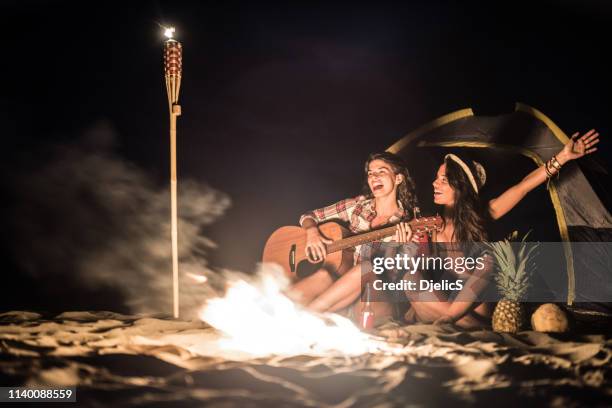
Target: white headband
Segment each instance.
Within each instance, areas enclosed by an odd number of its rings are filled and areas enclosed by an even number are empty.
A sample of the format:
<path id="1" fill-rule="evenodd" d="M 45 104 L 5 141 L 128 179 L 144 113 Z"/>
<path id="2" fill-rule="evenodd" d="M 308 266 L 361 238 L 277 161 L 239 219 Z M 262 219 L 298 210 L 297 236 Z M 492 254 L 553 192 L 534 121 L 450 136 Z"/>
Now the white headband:
<path id="1" fill-rule="evenodd" d="M 471 170 L 469 168 L 466 163 L 462 161 L 459 157 L 453 154 L 447 154 L 444 159 L 451 159 L 461 167 L 468 178 L 475 192 L 478 194 L 478 185 Z M 473 161 L 481 185 L 484 185 L 486 180 L 486 174 L 484 168 L 477 162 Z"/>

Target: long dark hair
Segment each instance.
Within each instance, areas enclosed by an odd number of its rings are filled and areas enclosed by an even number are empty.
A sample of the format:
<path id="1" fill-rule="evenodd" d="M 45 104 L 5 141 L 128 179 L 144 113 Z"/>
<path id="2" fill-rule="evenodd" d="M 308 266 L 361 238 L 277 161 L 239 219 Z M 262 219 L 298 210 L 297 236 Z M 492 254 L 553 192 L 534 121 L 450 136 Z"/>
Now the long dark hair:
<path id="1" fill-rule="evenodd" d="M 413 215 L 413 210 L 417 205 L 417 200 L 415 190 L 415 184 L 409 172 L 405 162 L 401 157 L 389 152 L 382 152 L 378 153 L 373 153 L 369 155 L 365 163 L 364 169 L 365 173 L 365 183 L 363 189 L 363 193 L 366 197 L 370 198 L 374 197 L 367 182 L 367 177 L 370 163 L 375 160 L 381 160 L 390 165 L 395 174 L 400 174 L 403 176 L 403 180 L 398 186 L 397 191 L 398 199 L 401 203 L 404 209 L 406 217 L 411 218 Z"/>
<path id="2" fill-rule="evenodd" d="M 449 158 L 445 158 L 446 170 L 446 176 L 449 184 L 454 191 L 454 205 L 451 211 L 445 214 L 445 221 L 452 221 L 454 228 L 453 238 L 459 242 L 478 242 L 487 240 L 486 225 L 489 217 L 486 215 L 485 208 L 478 194 L 474 189 L 468 177 L 462 167 L 453 160 Z M 475 167 L 471 162 L 466 162 L 471 171 L 480 191 L 482 186 Z"/>

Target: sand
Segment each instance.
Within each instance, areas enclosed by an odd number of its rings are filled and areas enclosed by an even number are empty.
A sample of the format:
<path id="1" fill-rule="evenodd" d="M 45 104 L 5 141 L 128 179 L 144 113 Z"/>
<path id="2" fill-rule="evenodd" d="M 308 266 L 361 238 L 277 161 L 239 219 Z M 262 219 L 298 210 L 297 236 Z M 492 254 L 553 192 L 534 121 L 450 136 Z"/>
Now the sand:
<path id="1" fill-rule="evenodd" d="M 361 407 L 446 406 L 478 405 L 499 407 L 525 404 L 543 406 L 612 406 L 612 339 L 609 335 L 576 333 L 557 335 L 526 331 L 513 335 L 499 334 L 486 330 L 466 332 L 449 325 L 415 325 L 402 327 L 392 321 L 380 327 L 376 333 L 402 352 L 394 354 L 374 353 L 350 357 L 341 354 L 252 357 L 222 350 L 218 346 L 219 332 L 202 322 L 174 320 L 160 316 L 125 315 L 109 312 L 68 312 L 53 316 L 44 316 L 37 313 L 15 311 L 0 314 L 0 377 L 2 386 L 35 386 L 40 385 L 77 386 L 77 403 L 66 406 L 112 407 L 253 406 Z"/>

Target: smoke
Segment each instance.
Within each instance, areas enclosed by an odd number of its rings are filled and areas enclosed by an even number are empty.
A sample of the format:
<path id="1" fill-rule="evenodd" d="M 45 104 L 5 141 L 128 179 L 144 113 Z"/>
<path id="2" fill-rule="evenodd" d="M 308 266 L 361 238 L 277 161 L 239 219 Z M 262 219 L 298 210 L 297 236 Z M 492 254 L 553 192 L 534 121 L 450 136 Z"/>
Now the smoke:
<path id="1" fill-rule="evenodd" d="M 37 164 L 13 176 L 12 250 L 17 268 L 39 285 L 38 292 L 68 307 L 81 308 L 104 308 L 119 311 L 151 313 L 155 312 L 172 313 L 172 296 L 170 226 L 170 198 L 168 185 L 156 185 L 143 170 L 113 153 L 114 134 L 107 124 L 99 124 L 78 143 L 49 148 L 38 155 Z M 192 317 L 220 280 L 220 276 L 209 267 L 205 257 L 216 245 L 203 234 L 205 227 L 220 217 L 231 204 L 228 196 L 208 186 L 191 180 L 181 179 L 178 187 L 179 249 L 182 317 Z M 193 275 L 208 278 L 206 283 L 197 283 Z"/>

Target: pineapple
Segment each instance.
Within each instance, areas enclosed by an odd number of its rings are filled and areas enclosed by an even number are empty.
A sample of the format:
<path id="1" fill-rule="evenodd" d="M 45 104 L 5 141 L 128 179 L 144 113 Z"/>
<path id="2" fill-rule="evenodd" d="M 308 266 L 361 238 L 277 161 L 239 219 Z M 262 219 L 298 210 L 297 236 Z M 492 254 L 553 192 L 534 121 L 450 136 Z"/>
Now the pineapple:
<path id="1" fill-rule="evenodd" d="M 535 244 L 528 249 L 525 241 L 528 235 L 527 233 L 521 241 L 516 254 L 510 240 L 516 239 L 517 234 L 516 230 L 511 236 L 503 241 L 488 244 L 491 249 L 496 260 L 497 268 L 497 273 L 495 276 L 496 285 L 503 298 L 497 304 L 494 311 L 492 319 L 493 330 L 499 332 L 516 333 L 524 323 L 525 317 L 524 309 L 520 302 L 529 287 L 529 280 L 531 273 L 528 262 L 532 252 L 536 247 Z"/>
<path id="2" fill-rule="evenodd" d="M 493 330 L 497 332 L 515 333 L 519 331 L 525 320 L 525 314 L 523 305 L 517 301 L 505 299 L 503 299 L 496 304 L 492 318 L 492 322 Z"/>

